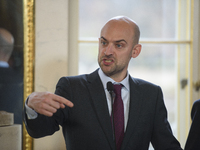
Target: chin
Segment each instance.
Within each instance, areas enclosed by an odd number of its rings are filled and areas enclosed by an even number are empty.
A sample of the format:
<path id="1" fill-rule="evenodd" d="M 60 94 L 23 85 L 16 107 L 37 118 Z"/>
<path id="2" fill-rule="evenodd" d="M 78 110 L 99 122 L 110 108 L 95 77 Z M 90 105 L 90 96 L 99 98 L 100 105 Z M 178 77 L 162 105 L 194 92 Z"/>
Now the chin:
<path id="1" fill-rule="evenodd" d="M 102 70 L 106 76 L 107 75 L 109 77 L 113 75 L 113 72 L 112 71 L 104 70 L 106 69 L 103 70 L 102 68 Z"/>

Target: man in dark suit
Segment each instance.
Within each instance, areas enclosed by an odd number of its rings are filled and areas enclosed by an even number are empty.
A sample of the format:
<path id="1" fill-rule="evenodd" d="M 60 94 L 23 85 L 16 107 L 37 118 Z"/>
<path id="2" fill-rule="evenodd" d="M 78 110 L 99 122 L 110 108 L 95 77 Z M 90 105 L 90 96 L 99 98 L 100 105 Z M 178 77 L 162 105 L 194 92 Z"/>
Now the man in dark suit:
<path id="1" fill-rule="evenodd" d="M 185 150 L 199 150 L 200 148 L 200 99 L 196 101 L 195 101 L 192 108 L 191 114 L 192 122 L 190 130 L 188 136 L 185 147 Z"/>
<path id="2" fill-rule="evenodd" d="M 25 122 L 28 132 L 32 137 L 37 138 L 52 134 L 59 129 L 60 124 L 63 128 L 63 133 L 65 138 L 67 150 L 148 150 L 150 142 L 156 150 L 181 150 L 180 144 L 173 135 L 169 124 L 167 120 L 167 112 L 164 104 L 162 92 L 160 87 L 152 84 L 143 80 L 134 78 L 130 76 L 127 70 L 130 59 L 135 58 L 140 54 L 141 46 L 138 42 L 140 34 L 139 28 L 136 23 L 127 17 L 119 16 L 111 19 L 105 24 L 101 31 L 101 35 L 99 39 L 99 50 L 98 61 L 100 68 L 90 74 L 70 77 L 62 77 L 57 84 L 55 94 L 44 92 L 40 93 L 36 92 L 31 94 L 27 100 L 25 108 Z M 111 105 L 115 105 L 116 98 L 115 99 L 113 104 L 106 85 L 109 81 L 115 84 L 122 85 L 121 93 L 123 114 L 119 124 L 123 126 L 123 133 L 120 133 L 121 143 L 118 139 L 116 124 L 111 116 L 115 116 L 115 109 Z M 118 94 L 115 92 L 116 97 Z"/>
<path id="3" fill-rule="evenodd" d="M 3 28 L 0 28 L 0 110 L 6 111 L 9 112 L 14 113 L 14 123 L 17 124 L 22 124 L 22 120 L 23 100 L 23 76 L 19 73 L 9 66 L 8 62 L 12 53 L 14 45 L 14 39 L 11 33 L 7 30 Z"/>

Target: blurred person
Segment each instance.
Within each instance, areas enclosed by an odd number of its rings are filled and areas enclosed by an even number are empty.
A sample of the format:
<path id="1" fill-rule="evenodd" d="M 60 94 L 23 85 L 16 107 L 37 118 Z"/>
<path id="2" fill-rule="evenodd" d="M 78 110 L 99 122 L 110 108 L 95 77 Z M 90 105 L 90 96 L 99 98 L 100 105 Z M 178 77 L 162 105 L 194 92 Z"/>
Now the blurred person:
<path id="1" fill-rule="evenodd" d="M 9 66 L 8 61 L 12 53 L 14 44 L 14 39 L 11 33 L 5 29 L 4 28 L 0 28 L 0 67 L 8 68 Z"/>
<path id="2" fill-rule="evenodd" d="M 188 136 L 185 146 L 185 150 L 200 150 L 200 99 L 195 101 L 192 107 L 191 114 L 192 122 Z"/>
<path id="3" fill-rule="evenodd" d="M 14 45 L 14 39 L 12 34 L 7 30 L 3 28 L 0 28 L 0 110 L 7 111 L 7 112 L 14 113 L 14 123 L 17 124 L 22 124 L 22 115 L 21 115 L 23 107 L 23 81 L 21 75 L 10 67 L 8 63 L 12 53 Z"/>

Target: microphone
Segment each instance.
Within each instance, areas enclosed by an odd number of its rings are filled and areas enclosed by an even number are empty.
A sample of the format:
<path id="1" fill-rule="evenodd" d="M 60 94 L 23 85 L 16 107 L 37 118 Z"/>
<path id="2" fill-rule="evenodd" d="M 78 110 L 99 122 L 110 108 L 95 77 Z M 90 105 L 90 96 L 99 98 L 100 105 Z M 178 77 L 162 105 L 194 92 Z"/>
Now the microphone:
<path id="1" fill-rule="evenodd" d="M 115 142 L 115 135 L 114 122 L 113 109 L 114 98 L 113 100 L 114 96 L 113 93 L 114 95 L 114 87 L 112 83 L 113 82 L 108 81 L 110 82 L 107 82 L 107 89 L 110 94 L 111 98 L 111 118 L 113 133 L 113 139 Z"/>
<path id="2" fill-rule="evenodd" d="M 110 82 L 107 82 L 107 89 L 109 92 L 110 93 L 114 91 L 114 87 L 112 83 L 113 82 L 108 81 Z"/>

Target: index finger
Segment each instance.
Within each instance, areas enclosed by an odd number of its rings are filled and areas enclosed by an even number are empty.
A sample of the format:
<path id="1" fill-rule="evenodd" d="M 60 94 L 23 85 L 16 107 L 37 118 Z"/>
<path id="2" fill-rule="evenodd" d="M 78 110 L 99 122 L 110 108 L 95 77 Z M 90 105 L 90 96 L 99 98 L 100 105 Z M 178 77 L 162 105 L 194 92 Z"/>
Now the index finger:
<path id="1" fill-rule="evenodd" d="M 52 99 L 62 104 L 64 104 L 69 107 L 73 107 L 74 105 L 72 102 L 65 98 L 61 96 L 54 94 L 52 94 Z"/>

